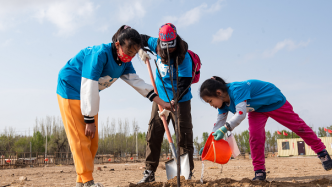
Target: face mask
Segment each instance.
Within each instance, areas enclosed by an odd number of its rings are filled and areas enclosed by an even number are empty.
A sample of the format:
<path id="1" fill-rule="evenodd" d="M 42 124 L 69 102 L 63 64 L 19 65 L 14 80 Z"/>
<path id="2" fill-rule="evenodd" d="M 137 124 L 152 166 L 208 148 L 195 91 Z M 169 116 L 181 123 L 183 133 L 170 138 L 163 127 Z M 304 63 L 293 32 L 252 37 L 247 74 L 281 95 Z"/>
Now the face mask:
<path id="1" fill-rule="evenodd" d="M 131 61 L 133 57 L 128 55 L 124 53 L 122 48 L 120 44 L 119 47 L 120 49 L 121 47 L 122 55 L 119 53 L 119 49 L 117 49 L 117 53 L 118 57 L 122 62 L 126 63 Z"/>

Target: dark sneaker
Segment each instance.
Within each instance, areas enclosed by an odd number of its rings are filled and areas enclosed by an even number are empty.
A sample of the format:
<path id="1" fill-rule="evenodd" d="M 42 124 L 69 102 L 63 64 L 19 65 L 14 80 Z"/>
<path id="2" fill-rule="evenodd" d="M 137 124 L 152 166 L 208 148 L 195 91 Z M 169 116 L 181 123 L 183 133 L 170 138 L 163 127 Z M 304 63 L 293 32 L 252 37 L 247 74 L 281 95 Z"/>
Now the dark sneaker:
<path id="1" fill-rule="evenodd" d="M 325 170 L 327 171 L 332 169 L 332 161 L 330 156 L 326 150 L 323 151 L 319 153 L 318 154 L 318 158 L 320 159 Z"/>
<path id="2" fill-rule="evenodd" d="M 153 171 L 151 170 L 145 170 L 143 174 L 144 174 L 144 175 L 141 181 L 140 180 L 137 184 L 145 183 L 150 182 L 154 182 L 155 180 L 155 176 Z"/>
<path id="3" fill-rule="evenodd" d="M 191 170 L 189 175 L 188 180 L 191 180 L 193 177 L 193 172 Z"/>
<path id="4" fill-rule="evenodd" d="M 255 172 L 255 177 L 251 180 L 256 181 L 265 181 L 266 179 L 266 172 L 263 170 L 258 170 L 256 171 Z"/>
<path id="5" fill-rule="evenodd" d="M 76 187 L 84 187 L 84 184 L 82 183 L 77 182 L 76 185 Z"/>

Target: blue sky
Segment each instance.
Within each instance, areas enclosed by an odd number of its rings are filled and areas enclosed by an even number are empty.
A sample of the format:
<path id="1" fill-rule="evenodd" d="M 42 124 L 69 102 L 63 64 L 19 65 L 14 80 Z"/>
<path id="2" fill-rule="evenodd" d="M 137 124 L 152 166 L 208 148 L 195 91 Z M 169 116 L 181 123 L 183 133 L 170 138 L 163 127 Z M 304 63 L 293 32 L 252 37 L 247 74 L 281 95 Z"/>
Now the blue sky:
<path id="1" fill-rule="evenodd" d="M 141 33 L 157 37 L 159 27 L 164 23 L 173 22 L 177 28 L 178 34 L 188 42 L 189 48 L 199 54 L 202 60 L 201 81 L 192 86 L 192 113 L 195 136 L 201 136 L 202 132 L 210 132 L 216 119 L 217 111 L 200 100 L 198 96 L 198 88 L 203 81 L 215 74 L 224 78 L 229 82 L 251 79 L 258 79 L 271 82 L 278 86 L 299 115 L 309 124 L 315 128 L 332 125 L 330 120 L 332 84 L 331 78 L 332 58 L 331 35 L 332 1 L 244 1 L 216 0 L 206 1 L 182 0 L 178 1 L 172 0 L 113 0 L 103 1 L 81 0 L 62 1 L 26 0 L 0 1 L 0 59 L 1 69 L 0 110 L 1 120 L 0 133 L 6 126 L 15 128 L 18 134 L 33 127 L 35 118 L 42 118 L 46 116 L 60 116 L 56 96 L 57 74 L 67 61 L 85 47 L 110 42 L 113 35 L 122 24 L 130 25 Z M 131 121 L 135 118 L 138 122 L 141 131 L 147 131 L 151 108 L 151 103 L 122 81 L 118 80 L 115 84 L 101 92 L 100 121 L 105 122 L 107 117 L 127 119 Z M 150 82 L 145 64 L 135 56 L 133 63 L 137 72 L 145 81 Z M 284 127 L 269 118 L 266 130 L 280 130 Z M 248 123 L 246 119 L 234 132 L 239 132 L 248 129 Z"/>

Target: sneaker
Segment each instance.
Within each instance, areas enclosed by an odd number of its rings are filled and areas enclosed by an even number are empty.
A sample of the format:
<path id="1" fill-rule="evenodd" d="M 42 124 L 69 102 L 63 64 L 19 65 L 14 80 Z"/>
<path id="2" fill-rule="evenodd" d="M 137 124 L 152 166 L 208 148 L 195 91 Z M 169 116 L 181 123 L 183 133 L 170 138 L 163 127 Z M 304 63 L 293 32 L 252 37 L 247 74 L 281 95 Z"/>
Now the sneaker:
<path id="1" fill-rule="evenodd" d="M 92 181 L 87 181 L 89 182 L 84 183 L 84 187 L 104 187 L 102 184 L 98 183 L 94 183 L 93 179 Z"/>
<path id="2" fill-rule="evenodd" d="M 77 182 L 76 185 L 76 187 L 84 187 L 84 184 L 82 183 Z"/>
<path id="3" fill-rule="evenodd" d="M 321 151 L 323 152 L 318 153 L 318 158 L 320 159 L 325 170 L 327 171 L 332 169 L 332 161 L 330 156 L 326 150 Z"/>
<path id="4" fill-rule="evenodd" d="M 193 177 L 193 172 L 191 170 L 189 175 L 188 180 L 191 180 Z"/>
<path id="5" fill-rule="evenodd" d="M 255 177 L 251 180 L 256 181 L 265 181 L 266 179 L 266 172 L 263 170 L 256 170 L 255 173 Z"/>
<path id="6" fill-rule="evenodd" d="M 138 184 L 150 182 L 154 182 L 155 180 L 155 178 L 154 171 L 150 170 L 145 170 L 143 174 L 144 174 L 143 178 L 136 184 Z"/>

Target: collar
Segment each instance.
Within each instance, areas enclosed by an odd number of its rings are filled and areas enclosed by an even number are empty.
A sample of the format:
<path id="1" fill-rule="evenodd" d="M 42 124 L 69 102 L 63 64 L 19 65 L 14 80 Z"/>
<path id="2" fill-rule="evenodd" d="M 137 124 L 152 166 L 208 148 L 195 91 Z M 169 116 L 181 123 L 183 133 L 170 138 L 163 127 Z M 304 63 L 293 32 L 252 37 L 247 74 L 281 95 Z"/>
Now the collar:
<path id="1" fill-rule="evenodd" d="M 225 103 L 227 107 L 228 105 L 228 108 L 231 104 L 231 99 L 228 93 L 229 98 L 229 102 L 230 100 L 229 104 Z"/>
<path id="2" fill-rule="evenodd" d="M 228 92 L 229 100 L 230 100 L 229 104 L 225 103 L 223 103 L 223 105 L 218 109 L 221 109 L 225 107 L 225 106 L 229 107 L 231 104 L 231 98 L 229 92 L 228 90 Z M 230 85 L 228 84 L 227 85 L 229 91 L 229 89 Z"/>
<path id="3" fill-rule="evenodd" d="M 124 63 L 118 58 L 117 53 L 116 47 L 114 43 L 111 44 L 113 58 L 116 63 L 120 66 Z"/>
<path id="4" fill-rule="evenodd" d="M 229 104 L 225 104 L 229 107 L 231 104 L 231 99 L 230 95 L 229 90 L 230 85 L 228 84 L 226 85 L 228 89 L 227 89 L 229 100 L 230 101 Z"/>

